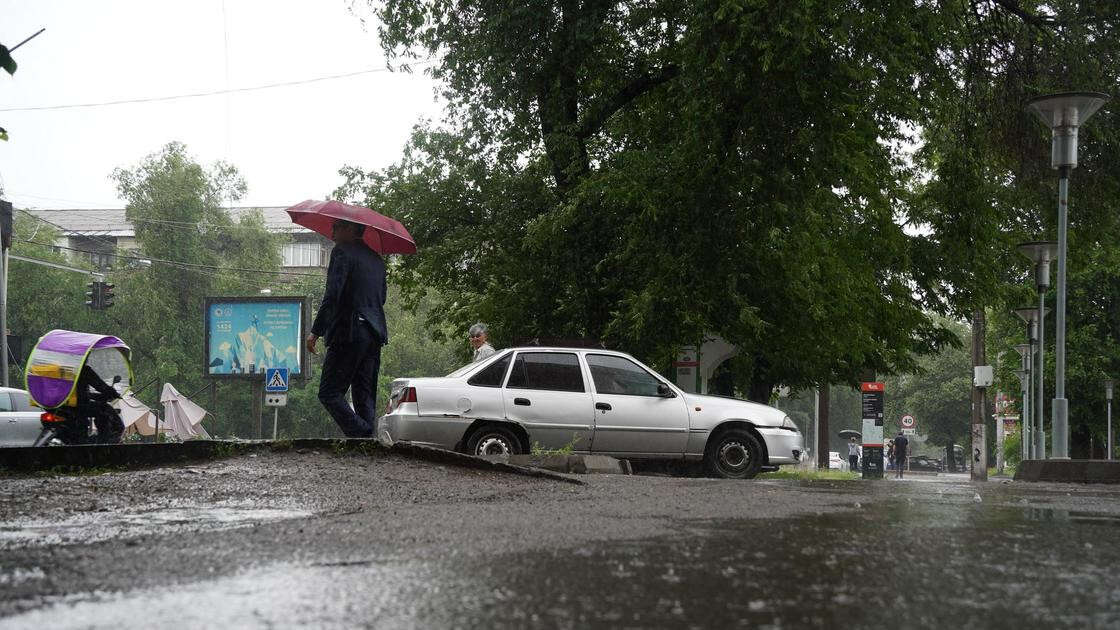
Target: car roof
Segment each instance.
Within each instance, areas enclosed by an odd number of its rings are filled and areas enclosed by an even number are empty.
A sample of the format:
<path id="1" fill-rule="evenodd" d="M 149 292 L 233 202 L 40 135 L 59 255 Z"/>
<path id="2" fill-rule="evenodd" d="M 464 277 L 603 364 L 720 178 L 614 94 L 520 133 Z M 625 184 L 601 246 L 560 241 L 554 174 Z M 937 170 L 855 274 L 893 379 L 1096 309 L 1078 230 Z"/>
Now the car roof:
<path id="1" fill-rule="evenodd" d="M 506 350 L 528 351 L 563 352 L 587 352 L 601 354 L 613 354 L 631 356 L 624 352 L 600 348 L 574 347 L 536 346 L 517 346 L 508 348 Z"/>
<path id="2" fill-rule="evenodd" d="M 28 392 L 22 389 L 9 387 L 0 387 L 0 393 L 11 393 L 15 392 L 27 394 Z"/>

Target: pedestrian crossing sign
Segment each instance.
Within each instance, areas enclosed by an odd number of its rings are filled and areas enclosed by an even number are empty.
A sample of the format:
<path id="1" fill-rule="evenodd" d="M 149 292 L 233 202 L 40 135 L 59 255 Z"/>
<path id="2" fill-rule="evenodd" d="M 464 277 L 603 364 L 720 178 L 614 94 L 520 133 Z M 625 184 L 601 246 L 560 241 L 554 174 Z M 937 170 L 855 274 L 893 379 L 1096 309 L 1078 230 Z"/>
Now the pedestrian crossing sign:
<path id="1" fill-rule="evenodd" d="M 266 368 L 265 379 L 265 392 L 286 392 L 289 388 L 289 368 L 285 367 L 281 368 Z"/>

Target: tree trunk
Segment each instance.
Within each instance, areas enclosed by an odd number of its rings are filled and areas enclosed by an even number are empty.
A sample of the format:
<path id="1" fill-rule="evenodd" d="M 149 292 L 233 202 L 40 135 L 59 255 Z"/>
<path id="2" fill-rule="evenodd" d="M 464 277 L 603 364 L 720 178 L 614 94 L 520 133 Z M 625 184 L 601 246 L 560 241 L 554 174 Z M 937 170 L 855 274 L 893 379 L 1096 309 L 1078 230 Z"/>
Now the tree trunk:
<path id="1" fill-rule="evenodd" d="M 974 386 L 972 390 L 971 439 L 972 444 L 971 479 L 975 481 L 987 481 L 987 450 L 985 417 L 986 413 L 985 396 L 985 388 Z M 986 364 L 985 343 L 985 313 L 983 309 L 976 309 L 973 314 L 972 325 L 972 362 L 973 368 Z"/>
<path id="2" fill-rule="evenodd" d="M 955 438 L 950 438 L 946 446 L 945 467 L 945 472 L 955 472 Z"/>
<path id="3" fill-rule="evenodd" d="M 770 404 L 770 397 L 773 391 L 774 384 L 767 382 L 752 381 L 748 390 L 747 395 L 748 400 L 766 405 Z"/>
<path id="4" fill-rule="evenodd" d="M 818 469 L 828 469 L 829 465 L 829 410 L 830 392 L 828 383 L 820 386 L 818 395 L 819 415 L 819 419 L 816 442 L 817 454 Z"/>

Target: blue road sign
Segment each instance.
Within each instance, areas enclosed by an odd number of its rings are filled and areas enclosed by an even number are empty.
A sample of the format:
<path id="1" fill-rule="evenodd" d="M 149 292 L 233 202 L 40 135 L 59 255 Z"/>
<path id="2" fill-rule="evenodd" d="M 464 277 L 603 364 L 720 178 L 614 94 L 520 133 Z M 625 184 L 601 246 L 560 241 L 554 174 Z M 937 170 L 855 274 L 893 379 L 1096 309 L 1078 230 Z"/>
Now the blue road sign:
<path id="1" fill-rule="evenodd" d="M 278 368 L 266 368 L 265 377 L 265 392 L 286 392 L 289 388 L 289 368 L 284 367 Z"/>

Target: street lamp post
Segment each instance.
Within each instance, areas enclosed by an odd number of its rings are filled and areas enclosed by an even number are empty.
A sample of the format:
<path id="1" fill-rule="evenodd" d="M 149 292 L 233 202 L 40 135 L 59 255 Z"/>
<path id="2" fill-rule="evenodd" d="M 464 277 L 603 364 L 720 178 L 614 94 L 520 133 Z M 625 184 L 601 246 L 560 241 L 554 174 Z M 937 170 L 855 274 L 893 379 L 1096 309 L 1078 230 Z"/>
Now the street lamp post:
<path id="1" fill-rule="evenodd" d="M 1039 302 L 1034 319 L 1037 335 L 1030 335 L 1037 340 L 1037 367 L 1032 369 L 1036 376 L 1035 398 L 1033 407 L 1036 420 L 1033 441 L 1035 459 L 1045 459 L 1044 409 L 1043 405 L 1044 391 L 1044 365 L 1045 347 L 1044 343 L 1045 317 L 1048 311 L 1045 306 L 1045 295 L 1049 286 L 1049 265 L 1057 249 L 1057 243 L 1050 241 L 1037 241 L 1018 244 L 1017 250 L 1035 263 L 1035 283 L 1039 298 Z"/>
<path id="2" fill-rule="evenodd" d="M 1022 398 L 1021 409 L 1021 460 L 1025 461 L 1030 458 L 1029 438 L 1030 434 L 1027 421 L 1029 417 L 1029 396 L 1028 394 L 1030 382 L 1029 373 L 1021 369 L 1014 372 L 1019 377 Z"/>
<path id="3" fill-rule="evenodd" d="M 1111 421 L 1111 402 L 1113 397 L 1114 379 L 1105 379 L 1104 381 L 1106 398 L 1107 436 L 1106 456 L 1108 460 L 1112 460 L 1112 449 L 1113 443 Z"/>
<path id="4" fill-rule="evenodd" d="M 1033 337 L 1028 337 L 1028 343 L 1018 344 L 1013 348 L 1020 354 L 1021 360 L 1020 368 L 1015 373 L 1020 378 L 1021 391 L 1020 418 L 1021 432 L 1021 460 L 1031 459 L 1032 450 L 1031 445 L 1031 417 L 1032 410 L 1031 399 L 1031 366 L 1033 362 Z"/>
<path id="5" fill-rule="evenodd" d="M 1068 427 L 1068 401 L 1065 397 L 1065 329 L 1068 193 L 1070 173 L 1077 165 L 1078 129 L 1109 99 L 1107 94 L 1093 92 L 1069 92 L 1043 96 L 1030 100 L 1026 107 L 1052 130 L 1052 168 L 1059 170 L 1058 237 L 1058 254 L 1055 357 L 1055 396 L 1052 402 L 1052 420 L 1053 436 L 1052 456 L 1057 459 L 1068 459 L 1069 442 Z"/>

